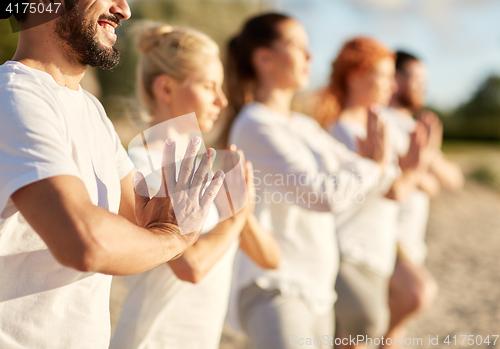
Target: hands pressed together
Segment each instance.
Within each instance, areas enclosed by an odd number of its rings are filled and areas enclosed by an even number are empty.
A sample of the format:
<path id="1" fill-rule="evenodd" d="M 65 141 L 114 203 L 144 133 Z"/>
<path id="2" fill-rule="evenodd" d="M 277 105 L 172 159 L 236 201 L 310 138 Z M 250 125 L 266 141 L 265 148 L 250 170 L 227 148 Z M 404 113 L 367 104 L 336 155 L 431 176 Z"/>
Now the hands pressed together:
<path id="1" fill-rule="evenodd" d="M 176 180 L 175 142 L 169 139 L 165 142 L 162 159 L 162 180 L 160 189 L 154 197 L 150 198 L 146 181 L 142 173 L 138 172 L 134 175 L 135 203 L 135 214 L 138 225 L 159 234 L 172 234 L 180 240 L 185 250 L 196 242 L 200 234 L 212 203 L 216 204 L 219 212 L 220 220 L 232 219 L 244 226 L 253 212 L 254 204 L 254 188 L 251 162 L 245 160 L 243 152 L 233 145 L 222 151 L 219 160 L 221 170 L 217 171 L 210 182 L 209 178 L 216 155 L 216 151 L 210 148 L 205 151 L 197 168 L 196 163 L 197 155 L 201 145 L 200 137 L 194 137 L 189 143 Z"/>
<path id="2" fill-rule="evenodd" d="M 164 145 L 162 161 L 162 181 L 160 189 L 153 198 L 149 198 L 148 187 L 143 175 L 139 172 L 135 174 L 134 179 L 135 194 L 136 198 L 135 211 L 138 225 L 156 232 L 174 234 L 184 243 L 185 248 L 191 246 L 198 238 L 211 206 L 223 183 L 224 174 L 221 170 L 215 174 L 207 188 L 203 190 L 208 181 L 211 169 L 210 163 L 215 157 L 216 153 L 214 149 L 206 150 L 196 171 L 195 164 L 202 140 L 198 137 L 194 137 L 189 144 L 181 164 L 177 181 L 176 179 L 175 142 L 171 140 L 167 140 Z"/>

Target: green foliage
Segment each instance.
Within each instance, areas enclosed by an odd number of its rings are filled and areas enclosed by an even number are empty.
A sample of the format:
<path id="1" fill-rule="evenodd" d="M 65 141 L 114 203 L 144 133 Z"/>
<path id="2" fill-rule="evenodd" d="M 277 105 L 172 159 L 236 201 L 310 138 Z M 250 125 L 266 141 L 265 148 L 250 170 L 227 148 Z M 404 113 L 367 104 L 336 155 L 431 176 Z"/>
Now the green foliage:
<path id="1" fill-rule="evenodd" d="M 489 77 L 482 83 L 469 101 L 460 106 L 452 113 L 437 112 L 444 124 L 444 134 L 445 138 L 465 139 L 500 140 L 500 77 L 494 75 Z"/>
<path id="2" fill-rule="evenodd" d="M 20 33 L 13 33 L 11 27 L 9 20 L 0 20 L 0 65 L 11 59 L 14 55 L 16 50 L 19 34 Z"/>
<path id="3" fill-rule="evenodd" d="M 490 118 L 500 119 L 500 76 L 490 76 L 482 83 L 475 94 L 470 101 L 465 104 L 458 109 L 455 115 L 458 117 L 469 118 L 483 117 Z"/>
<path id="4" fill-rule="evenodd" d="M 482 165 L 473 170 L 468 176 L 469 178 L 473 179 L 478 182 L 489 186 L 494 188 L 500 190 L 500 174 L 493 170 L 490 166 Z"/>

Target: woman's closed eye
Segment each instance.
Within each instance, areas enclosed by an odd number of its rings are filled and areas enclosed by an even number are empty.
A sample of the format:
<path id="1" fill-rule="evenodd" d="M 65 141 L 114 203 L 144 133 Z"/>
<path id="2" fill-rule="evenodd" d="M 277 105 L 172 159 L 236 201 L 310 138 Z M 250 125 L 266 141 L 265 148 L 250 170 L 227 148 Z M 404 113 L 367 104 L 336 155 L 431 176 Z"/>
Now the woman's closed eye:
<path id="1" fill-rule="evenodd" d="M 205 82 L 203 85 L 204 88 L 211 91 L 215 91 L 217 87 L 217 84 L 214 82 L 212 81 L 208 81 L 210 82 Z"/>

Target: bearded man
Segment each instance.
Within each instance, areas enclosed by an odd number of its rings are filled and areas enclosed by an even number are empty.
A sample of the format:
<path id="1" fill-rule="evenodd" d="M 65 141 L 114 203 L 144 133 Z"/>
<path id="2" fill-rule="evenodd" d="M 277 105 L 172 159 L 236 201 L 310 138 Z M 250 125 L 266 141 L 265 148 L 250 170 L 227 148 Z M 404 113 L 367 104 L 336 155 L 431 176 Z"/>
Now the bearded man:
<path id="1" fill-rule="evenodd" d="M 167 139 L 164 152 L 163 193 L 149 199 L 144 178 L 139 172 L 134 175 L 135 189 L 132 180 L 133 167 L 110 121 L 98 100 L 79 86 L 88 65 L 110 70 L 120 62 L 120 54 L 113 46 L 117 39 L 115 29 L 132 15 L 126 0 L 65 0 L 60 6 L 63 15 L 54 12 L 58 0 L 32 0 L 36 13 L 24 13 L 20 0 L 0 4 L 0 20 L 13 15 L 20 25 L 19 44 L 14 58 L 0 67 L 0 349 L 34 348 L 83 348 L 96 349 L 108 347 L 110 334 L 109 302 L 111 275 L 135 274 L 156 267 L 179 255 L 196 241 L 214 197 L 222 184 L 223 174 L 219 171 L 202 196 L 195 180 L 209 174 L 209 161 L 206 153 L 193 177 L 193 158 L 200 148 L 201 138 L 194 138 L 188 147 L 177 181 L 175 175 L 175 143 Z M 184 234 L 179 229 L 180 224 L 192 228 Z M 175 203 L 168 194 L 172 190 L 176 192 Z M 38 10 L 47 9 L 50 4 L 52 12 Z"/>

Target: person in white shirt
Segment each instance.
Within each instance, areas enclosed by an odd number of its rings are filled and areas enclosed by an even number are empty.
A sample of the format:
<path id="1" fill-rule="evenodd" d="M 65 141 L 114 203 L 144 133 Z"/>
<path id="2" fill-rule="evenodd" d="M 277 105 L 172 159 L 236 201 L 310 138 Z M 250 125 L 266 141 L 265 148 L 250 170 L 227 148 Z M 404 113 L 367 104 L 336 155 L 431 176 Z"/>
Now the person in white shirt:
<path id="1" fill-rule="evenodd" d="M 129 289 L 111 345 L 112 349 L 140 348 L 218 349 L 228 303 L 234 257 L 238 247 L 263 268 L 278 268 L 280 259 L 280 250 L 273 236 L 262 229 L 253 215 L 253 184 L 251 163 L 244 160 L 243 153 L 239 150 L 240 160 L 235 169 L 226 173 L 225 181 L 233 183 L 228 188 L 236 215 L 226 214 L 223 199 L 227 201 L 225 191 L 221 191 L 211 209 L 202 234 L 194 245 L 186 250 L 180 258 L 141 274 L 127 277 Z M 193 29 L 150 22 L 140 33 L 138 43 L 140 58 L 138 69 L 138 94 L 151 120 L 148 128 L 144 133 L 148 149 L 147 157 L 144 151 L 142 138 L 138 146 L 129 147 L 129 153 L 137 168 L 145 173 L 151 173 L 147 178 L 151 191 L 156 192 L 161 179 L 158 172 L 152 172 L 151 165 L 159 169 L 161 148 L 166 138 L 172 138 L 179 144 L 188 142 L 191 133 L 211 131 L 222 109 L 227 106 L 227 100 L 222 90 L 223 78 L 223 69 L 217 44 L 207 36 Z M 230 150 L 237 150 L 234 146 L 219 152 L 221 157 L 230 156 Z M 248 203 L 238 212 L 240 196 L 248 199 Z M 235 187 L 239 179 L 242 193 Z"/>
<path id="2" fill-rule="evenodd" d="M 63 2 L 65 13 L 57 19 L 54 13 L 15 15 L 20 24 L 19 45 L 13 60 L 0 66 L 0 215 L 0 348 L 5 349 L 34 348 L 49 349 L 76 348 L 103 349 L 108 347 L 110 334 L 109 303 L 111 276 L 139 273 L 165 263 L 179 255 L 197 240 L 215 195 L 222 185 L 223 173 L 219 172 L 204 194 L 200 194 L 201 182 L 191 181 L 192 173 L 186 170 L 186 165 L 201 146 L 201 139 L 197 138 L 188 146 L 184 165 L 176 182 L 174 161 L 175 143 L 167 141 L 163 152 L 164 180 L 160 194 L 152 198 L 143 195 L 145 182 L 140 172 L 134 176 L 135 192 L 131 173 L 133 166 L 101 104 L 78 85 L 89 65 L 109 69 L 119 63 L 119 53 L 113 46 L 116 40 L 114 29 L 130 16 L 130 10 L 125 0 L 81 0 Z M 195 178 L 206 176 L 210 170 L 208 154 L 198 168 Z M 178 192 L 175 203 L 166 192 Z M 2 13 L 0 18 L 8 18 L 10 13 Z M 181 227 L 192 230 L 181 233 Z"/>
<path id="3" fill-rule="evenodd" d="M 442 125 L 437 117 L 431 112 L 424 109 L 427 72 L 425 65 L 415 56 L 406 52 L 397 51 L 395 64 L 398 89 L 393 95 L 388 112 L 389 120 L 399 130 L 402 136 L 399 143 L 395 143 L 396 151 L 401 154 L 408 150 L 409 136 L 415 129 L 417 122 L 414 118 L 419 113 L 419 118 L 428 128 L 434 156 L 428 171 L 419 186 L 400 206 L 398 225 L 398 241 L 400 249 L 394 273 L 391 278 L 390 289 L 391 324 L 388 335 L 393 338 L 405 337 L 409 319 L 429 308 L 437 294 L 437 285 L 431 274 L 424 266 L 427 250 L 425 239 L 426 230 L 429 213 L 430 199 L 438 194 L 441 188 L 452 191 L 460 190 L 465 180 L 459 167 L 445 158 L 440 150 L 442 139 Z"/>
<path id="4" fill-rule="evenodd" d="M 333 339 L 333 307 L 336 297 L 334 285 L 338 269 L 338 248 L 333 234 L 335 223 L 333 212 L 361 202 L 364 196 L 376 191 L 385 192 L 393 179 L 381 169 L 386 165 L 385 142 L 380 132 L 372 132 L 361 150 L 377 161 L 362 159 L 332 137 L 311 117 L 291 111 L 292 98 L 297 91 L 305 86 L 308 80 L 310 59 L 307 34 L 299 22 L 285 15 L 271 13 L 258 16 L 247 21 L 242 30 L 229 44 L 228 97 L 233 112 L 237 114 L 230 130 L 229 142 L 237 145 L 253 163 L 256 182 L 256 203 L 255 214 L 263 227 L 274 234 L 282 250 L 282 263 L 277 270 L 265 271 L 242 254 L 239 267 L 238 309 L 241 324 L 253 348 L 264 349 L 294 348 L 298 345 L 307 345 L 312 348 L 331 347 Z"/>
<path id="5" fill-rule="evenodd" d="M 391 144 L 388 145 L 391 162 L 401 170 L 401 176 L 394 181 L 387 195 L 381 193 L 368 197 L 363 204 L 336 214 L 337 234 L 341 257 L 340 270 L 336 285 L 338 299 L 335 308 L 337 319 L 337 337 L 344 342 L 338 347 L 355 348 L 364 347 L 364 344 L 353 344 L 349 339 L 361 335 L 372 339 L 365 344 L 373 344 L 372 340 L 378 337 L 378 344 L 389 328 L 390 319 L 389 298 L 389 282 L 396 262 L 397 248 L 397 224 L 399 208 L 399 201 L 411 194 L 421 177 L 426 165 L 423 156 L 428 153 L 425 139 L 426 131 L 422 125 L 412 136 L 412 143 L 409 150 L 400 156 L 394 150 Z M 378 113 L 389 139 L 393 140 L 395 131 L 388 122 L 384 112 L 380 107 L 388 104 L 395 88 L 394 71 L 394 53 L 376 40 L 365 37 L 356 37 L 345 43 L 333 63 L 333 69 L 328 87 L 318 92 L 322 98 L 313 113 L 329 132 L 337 139 L 354 151 L 358 151 L 359 145 L 366 137 L 372 127 L 374 114 Z"/>

